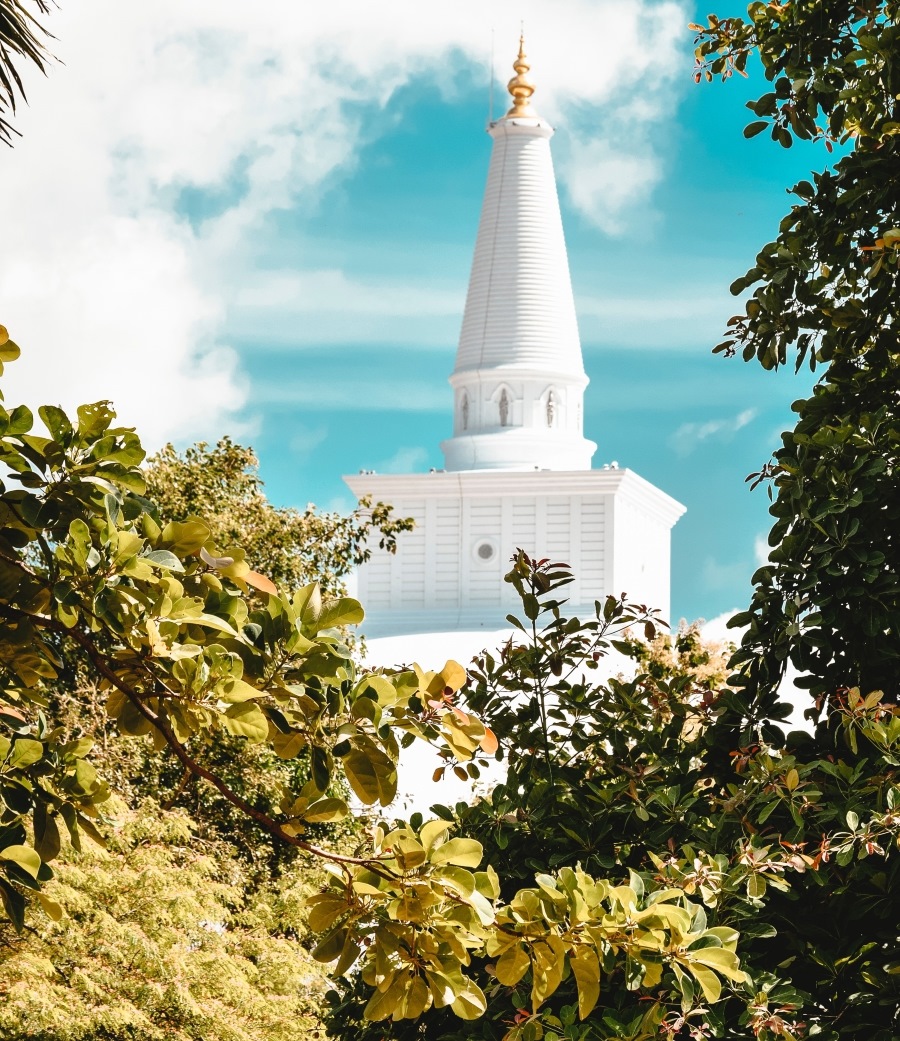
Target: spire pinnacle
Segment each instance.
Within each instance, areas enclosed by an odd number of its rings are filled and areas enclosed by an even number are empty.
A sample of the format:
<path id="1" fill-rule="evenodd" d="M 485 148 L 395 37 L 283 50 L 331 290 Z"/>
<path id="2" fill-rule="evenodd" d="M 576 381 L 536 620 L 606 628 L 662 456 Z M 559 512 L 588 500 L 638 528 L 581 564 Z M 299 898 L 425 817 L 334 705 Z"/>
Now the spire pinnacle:
<path id="1" fill-rule="evenodd" d="M 535 85 L 527 75 L 530 69 L 524 49 L 524 33 L 520 38 L 520 44 L 517 58 L 513 65 L 516 75 L 508 82 L 508 89 L 514 103 L 504 118 L 527 117 L 536 118 L 537 114 L 530 106 L 529 101 L 535 90 Z"/>

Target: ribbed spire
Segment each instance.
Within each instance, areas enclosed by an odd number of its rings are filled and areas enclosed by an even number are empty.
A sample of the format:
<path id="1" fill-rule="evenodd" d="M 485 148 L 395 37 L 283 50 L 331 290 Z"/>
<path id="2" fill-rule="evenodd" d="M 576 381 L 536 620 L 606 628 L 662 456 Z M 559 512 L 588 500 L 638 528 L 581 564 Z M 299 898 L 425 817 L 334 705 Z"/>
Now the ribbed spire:
<path id="1" fill-rule="evenodd" d="M 454 436 L 442 444 L 447 469 L 573 470 L 588 469 L 596 446 L 583 438 L 583 393 L 586 382 L 549 140 L 554 130 L 528 106 L 534 91 L 522 39 L 514 68 L 517 74 L 508 85 L 515 104 L 505 116 L 489 126 L 493 147 L 454 373 L 450 378 L 455 394 Z"/>

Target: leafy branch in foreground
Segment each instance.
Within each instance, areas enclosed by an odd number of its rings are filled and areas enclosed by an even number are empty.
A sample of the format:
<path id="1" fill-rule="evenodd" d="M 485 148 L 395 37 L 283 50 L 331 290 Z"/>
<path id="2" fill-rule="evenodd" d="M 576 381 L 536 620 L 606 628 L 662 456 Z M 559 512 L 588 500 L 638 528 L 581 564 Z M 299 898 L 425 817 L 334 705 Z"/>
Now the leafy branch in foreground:
<path id="1" fill-rule="evenodd" d="M 369 846 L 351 854 L 321 847 L 306 836 L 309 826 L 347 817 L 349 805 L 331 792 L 334 779 L 343 779 L 363 806 L 388 805 L 395 796 L 400 748 L 420 738 L 441 748 L 449 764 L 471 761 L 498 742 L 460 696 L 467 672 L 451 661 L 438 672 L 359 673 L 342 633 L 363 618 L 361 606 L 349 598 L 327 598 L 314 583 L 288 594 L 249 565 L 242 548 L 217 542 L 199 516 L 165 522 L 145 493 L 141 446 L 133 430 L 116 426 L 108 403 L 79 407 L 75 421 L 54 405 L 38 409 L 49 436 L 33 433 L 33 418 L 26 406 L 0 409 L 0 457 L 6 472 L 0 492 L 0 728 L 0 799 L 0 899 L 10 920 L 21 930 L 33 899 L 53 918 L 65 912 L 43 891 L 67 837 L 77 851 L 84 835 L 103 844 L 110 788 L 91 762 L 92 734 L 65 734 L 43 711 L 67 676 L 81 669 L 96 679 L 119 733 L 175 754 L 187 773 L 203 779 L 268 833 L 327 862 L 335 883 L 312 907 L 315 926 L 327 930 L 315 954 L 345 973 L 362 957 L 362 979 L 375 988 L 366 1014 L 371 1020 L 415 1018 L 431 1004 L 468 1020 L 485 1013 L 485 994 L 467 971 L 473 956 L 507 955 L 504 966 L 527 956 L 535 974 L 534 999 L 550 998 L 566 970 L 580 973 L 584 1016 L 598 1000 L 594 966 L 623 958 L 639 966 L 648 986 L 674 988 L 679 971 L 691 974 L 708 1001 L 718 996 L 722 979 L 744 980 L 733 949 L 735 938 L 708 931 L 684 891 L 655 894 L 660 887 L 648 878 L 630 888 L 579 871 L 542 876 L 507 903 L 500 902 L 500 880 L 490 867 L 474 872 L 484 858 L 480 841 L 448 835 L 448 822 L 430 821 L 376 830 Z M 309 780 L 297 790 L 280 789 L 274 814 L 249 802 L 209 765 L 209 750 L 224 737 L 269 744 L 280 758 L 304 760 Z M 15 360 L 19 350 L 2 329 L 0 362 Z M 725 951 L 712 968 L 704 950 L 712 945 Z M 527 577 L 532 567 L 523 558 L 518 569 Z M 538 573 L 535 588 L 552 589 Z"/>
<path id="2" fill-rule="evenodd" d="M 434 808 L 456 838 L 479 842 L 489 863 L 502 865 L 497 912 L 501 935 L 473 952 L 469 974 L 485 996 L 486 1014 L 463 1026 L 437 1007 L 419 1021 L 369 1026 L 364 1013 L 373 997 L 364 980 L 378 980 L 402 1008 L 404 959 L 383 960 L 335 993 L 330 1032 L 362 1041 L 539 1041 L 648 1041 L 653 1037 L 847 1041 L 859 1036 L 892 1041 L 900 1024 L 900 940 L 891 907 L 900 872 L 900 715 L 877 694 L 849 690 L 820 739 L 780 729 L 791 706 L 775 702 L 767 719 L 748 716 L 720 648 L 704 646 L 694 627 L 683 627 L 669 638 L 648 630 L 649 644 L 635 636 L 654 616 L 612 597 L 597 603 L 594 619 L 567 616 L 562 595 L 571 577 L 567 566 L 518 554 L 507 578 L 523 596 L 523 616 L 510 618 L 518 633 L 497 652 L 483 652 L 470 669 L 467 703 L 496 735 L 507 767 L 504 781 L 470 804 Z M 627 924 L 636 928 L 653 915 L 668 916 L 668 935 L 655 920 L 649 937 L 633 931 L 634 946 L 618 946 L 624 934 L 613 929 L 619 896 L 625 896 Z M 604 678 L 603 657 L 611 647 L 639 662 L 635 676 Z"/>

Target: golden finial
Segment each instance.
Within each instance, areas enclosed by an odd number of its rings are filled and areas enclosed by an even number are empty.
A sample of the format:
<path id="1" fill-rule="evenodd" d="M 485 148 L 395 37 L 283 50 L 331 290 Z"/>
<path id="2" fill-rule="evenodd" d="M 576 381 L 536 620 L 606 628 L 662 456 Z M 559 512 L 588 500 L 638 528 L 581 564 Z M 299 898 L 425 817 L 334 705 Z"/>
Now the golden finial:
<path id="1" fill-rule="evenodd" d="M 520 38 L 520 45 L 518 55 L 513 67 L 517 74 L 508 82 L 508 89 L 515 102 L 506 114 L 506 118 L 522 117 L 537 118 L 537 114 L 531 108 L 529 102 L 535 88 L 534 84 L 527 75 L 530 68 L 524 50 L 524 34 Z"/>

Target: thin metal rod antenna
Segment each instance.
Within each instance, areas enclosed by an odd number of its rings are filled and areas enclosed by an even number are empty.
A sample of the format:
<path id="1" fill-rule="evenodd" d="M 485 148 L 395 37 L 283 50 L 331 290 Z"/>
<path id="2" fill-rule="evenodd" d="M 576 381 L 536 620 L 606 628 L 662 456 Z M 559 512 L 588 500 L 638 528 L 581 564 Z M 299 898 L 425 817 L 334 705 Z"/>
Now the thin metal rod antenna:
<path id="1" fill-rule="evenodd" d="M 494 87 L 495 71 L 494 64 L 495 54 L 494 56 L 495 42 L 495 30 L 492 25 L 491 32 L 490 76 L 489 87 L 489 117 L 488 121 L 489 125 L 493 123 Z"/>

